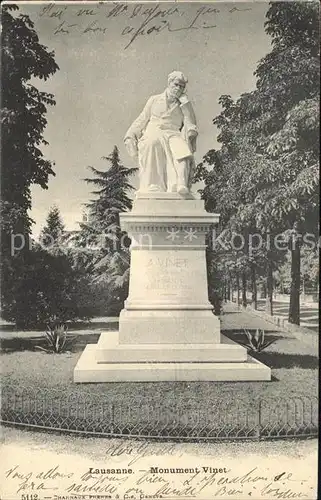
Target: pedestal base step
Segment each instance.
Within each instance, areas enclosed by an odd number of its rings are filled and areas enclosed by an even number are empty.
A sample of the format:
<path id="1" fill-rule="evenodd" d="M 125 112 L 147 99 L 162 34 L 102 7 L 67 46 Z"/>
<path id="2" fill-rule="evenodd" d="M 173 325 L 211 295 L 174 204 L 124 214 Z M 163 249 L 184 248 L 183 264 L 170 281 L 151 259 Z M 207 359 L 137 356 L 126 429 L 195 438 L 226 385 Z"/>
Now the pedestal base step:
<path id="1" fill-rule="evenodd" d="M 177 362 L 245 362 L 247 359 L 247 349 L 221 335 L 221 343 L 214 343 L 166 344 L 119 344 L 119 332 L 115 331 L 101 333 L 97 346 L 96 353 L 96 359 L 98 363 L 139 363 L 154 362 L 158 363 Z"/>
<path id="2" fill-rule="evenodd" d="M 154 309 L 155 305 L 146 305 L 135 302 L 129 302 L 127 299 L 126 306 L 138 309 L 123 309 L 120 314 L 119 319 L 119 338 L 121 344 L 179 344 L 184 345 L 192 343 L 202 344 L 219 343 L 220 335 L 220 319 L 212 314 L 212 307 L 209 303 L 199 304 L 173 304 L 166 304 L 166 300 L 156 307 L 163 307 L 163 309 Z M 145 264 L 141 264 L 138 269 L 143 269 Z M 195 294 L 199 293 L 195 290 Z"/>
<path id="3" fill-rule="evenodd" d="M 97 344 L 88 344 L 80 358 L 74 370 L 74 383 L 132 382 L 188 381 L 270 381 L 271 377 L 271 369 L 248 355 L 247 362 L 186 362 L 179 363 L 173 362 L 147 363 L 97 363 Z"/>

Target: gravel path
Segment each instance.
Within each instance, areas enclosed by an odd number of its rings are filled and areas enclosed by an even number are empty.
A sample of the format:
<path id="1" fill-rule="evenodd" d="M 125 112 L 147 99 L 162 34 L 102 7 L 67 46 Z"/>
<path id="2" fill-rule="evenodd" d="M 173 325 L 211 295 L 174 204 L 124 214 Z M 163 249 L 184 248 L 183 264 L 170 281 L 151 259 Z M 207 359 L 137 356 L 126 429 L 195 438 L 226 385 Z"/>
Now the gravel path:
<path id="1" fill-rule="evenodd" d="M 236 305 L 231 303 L 224 304 L 224 312 L 221 318 L 221 329 L 226 331 L 231 330 L 239 330 L 244 328 L 249 329 L 254 329 L 258 328 L 263 329 L 266 331 L 279 331 L 282 333 L 275 325 L 258 316 L 251 314 L 241 308 L 239 310 Z"/>

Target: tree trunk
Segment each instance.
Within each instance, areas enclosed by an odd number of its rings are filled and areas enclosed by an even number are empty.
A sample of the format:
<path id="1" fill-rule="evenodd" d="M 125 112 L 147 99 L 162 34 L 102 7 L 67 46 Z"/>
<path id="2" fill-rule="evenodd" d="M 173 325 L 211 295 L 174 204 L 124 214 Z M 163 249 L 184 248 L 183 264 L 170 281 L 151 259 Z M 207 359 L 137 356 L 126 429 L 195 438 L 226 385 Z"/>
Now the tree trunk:
<path id="1" fill-rule="evenodd" d="M 240 300 L 240 284 L 239 275 L 237 272 L 236 277 L 236 305 L 239 306 Z"/>
<path id="2" fill-rule="evenodd" d="M 266 283 L 263 283 L 261 288 L 260 297 L 262 299 L 266 299 L 266 293 L 267 295 L 266 288 Z"/>
<path id="3" fill-rule="evenodd" d="M 298 242 L 291 248 L 291 279 L 290 302 L 288 322 L 293 324 L 300 325 L 300 247 Z"/>
<path id="4" fill-rule="evenodd" d="M 242 305 L 245 309 L 247 306 L 247 296 L 246 298 L 247 285 L 246 274 L 244 270 L 242 273 Z"/>
<path id="5" fill-rule="evenodd" d="M 121 237 L 120 218 L 118 212 L 116 215 L 116 224 L 115 235 L 115 239 L 113 247 L 114 252 L 120 253 L 121 251 Z"/>
<path id="6" fill-rule="evenodd" d="M 230 278 L 228 278 L 227 285 L 227 297 L 228 301 L 231 301 L 231 283 Z"/>
<path id="7" fill-rule="evenodd" d="M 256 311 L 257 309 L 257 304 L 258 306 L 257 299 L 257 292 L 256 277 L 256 273 L 255 264 L 253 263 L 251 263 L 251 283 L 252 301 L 252 305 Z"/>
<path id="8" fill-rule="evenodd" d="M 272 316 L 273 314 L 273 287 L 272 260 L 270 256 L 269 255 L 267 260 L 266 279 L 266 300 L 265 309 L 266 313 L 267 313 Z"/>
<path id="9" fill-rule="evenodd" d="M 284 290 L 283 279 L 282 277 L 280 283 L 281 294 L 284 294 Z"/>

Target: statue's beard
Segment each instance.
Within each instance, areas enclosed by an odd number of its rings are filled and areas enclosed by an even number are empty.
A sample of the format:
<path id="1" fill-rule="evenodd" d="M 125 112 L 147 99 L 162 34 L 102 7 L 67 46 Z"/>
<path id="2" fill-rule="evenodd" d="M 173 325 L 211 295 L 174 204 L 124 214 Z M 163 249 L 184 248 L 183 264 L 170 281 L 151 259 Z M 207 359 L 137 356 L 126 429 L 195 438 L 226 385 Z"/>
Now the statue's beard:
<path id="1" fill-rule="evenodd" d="M 176 92 L 168 89 L 167 94 L 168 100 L 172 102 L 173 102 L 179 99 L 179 98 L 181 94 L 180 92 Z"/>

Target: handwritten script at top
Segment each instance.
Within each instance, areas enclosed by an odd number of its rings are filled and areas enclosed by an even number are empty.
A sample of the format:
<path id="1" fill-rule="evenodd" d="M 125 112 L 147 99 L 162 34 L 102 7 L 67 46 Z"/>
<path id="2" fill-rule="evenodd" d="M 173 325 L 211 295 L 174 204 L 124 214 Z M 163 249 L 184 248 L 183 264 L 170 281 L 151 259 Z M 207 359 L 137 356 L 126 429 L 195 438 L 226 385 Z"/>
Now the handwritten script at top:
<path id="1" fill-rule="evenodd" d="M 46 17 L 53 20 L 53 34 L 64 36 L 77 32 L 82 35 L 102 34 L 107 35 L 109 30 L 116 18 L 120 21 L 120 34 L 125 37 L 125 50 L 138 38 L 158 34 L 164 31 L 168 33 L 216 28 L 219 16 L 225 13 L 229 15 L 250 10 L 252 8 L 234 7 L 224 12 L 215 7 L 203 6 L 193 9 L 193 13 L 183 5 L 177 5 L 169 7 L 164 4 L 129 4 L 100 2 L 92 6 L 88 4 L 84 7 L 68 5 L 60 6 L 55 3 L 50 3 L 42 7 L 39 17 Z"/>

